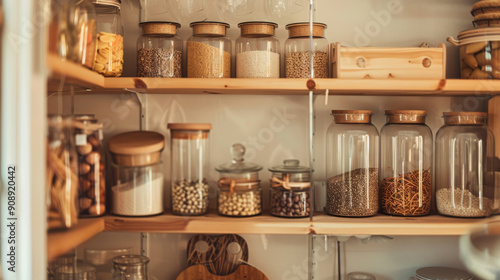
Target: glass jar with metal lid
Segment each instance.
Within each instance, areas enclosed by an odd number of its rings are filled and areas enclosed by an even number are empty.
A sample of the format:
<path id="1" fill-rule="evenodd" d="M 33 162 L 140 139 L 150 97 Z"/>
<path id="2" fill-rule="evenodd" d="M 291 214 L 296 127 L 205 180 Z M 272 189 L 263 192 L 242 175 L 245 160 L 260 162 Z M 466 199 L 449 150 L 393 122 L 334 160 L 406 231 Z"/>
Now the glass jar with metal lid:
<path id="1" fill-rule="evenodd" d="M 279 41 L 275 36 L 275 29 L 278 25 L 276 23 L 268 22 L 253 21 L 251 22 L 243 22 L 238 24 L 241 30 L 241 35 L 237 39 L 235 44 L 236 48 L 236 78 L 279 78 L 280 74 L 280 66 Z"/>
<path id="2" fill-rule="evenodd" d="M 326 166 L 327 184 L 326 191 L 327 199 L 325 212 L 331 215 L 354 217 L 372 216 L 376 214 L 378 210 L 379 143 L 379 132 L 371 122 L 372 111 L 366 110 L 331 110 L 334 121 L 327 130 L 326 147 Z"/>
<path id="3" fill-rule="evenodd" d="M 431 175 L 433 148 L 433 141 L 431 129 L 425 124 L 426 110 L 386 110 L 387 121 L 381 130 L 381 165 L 380 198 L 381 211 L 386 214 L 400 216 L 421 216 L 430 214 L 432 197 L 432 184 Z"/>
<path id="4" fill-rule="evenodd" d="M 138 38 L 137 45 L 138 52 L 137 57 L 137 77 L 160 77 L 177 78 L 182 77 L 182 55 L 183 41 L 177 34 L 177 30 L 182 25 L 172 22 L 144 22 L 140 24 L 142 31 L 142 36 Z"/>
<path id="5" fill-rule="evenodd" d="M 218 212 L 220 215 L 236 217 L 247 217 L 261 214 L 262 210 L 262 191 L 258 173 L 263 167 L 254 163 L 244 162 L 245 147 L 240 144 L 235 144 L 231 147 L 232 161 L 216 167 L 216 169 L 220 174 L 220 178 L 218 182 L 219 189 L 218 194 Z"/>
<path id="6" fill-rule="evenodd" d="M 97 17 L 97 49 L 94 63 L 93 70 L 105 76 L 112 77 L 117 77 L 122 75 L 124 59 L 123 61 L 123 29 L 121 13 L 121 0 L 93 0 Z"/>
<path id="7" fill-rule="evenodd" d="M 199 22 L 193 22 L 189 25 L 193 30 L 193 35 L 187 40 L 187 78 L 231 78 L 231 41 L 226 35 L 229 24 L 221 22 L 207 21 L 201 21 Z"/>
<path id="8" fill-rule="evenodd" d="M 312 33 L 313 39 L 311 51 L 309 36 L 311 35 L 309 23 L 307 22 L 287 24 L 286 26 L 289 32 L 289 37 L 285 43 L 285 78 L 310 78 L 313 71 L 313 78 L 328 78 L 329 76 L 328 64 L 329 58 L 329 45 L 327 40 L 324 36 L 324 31 L 327 27 L 327 25 L 322 23 L 313 23 L 313 29 Z M 310 56 L 312 52 L 313 68 L 311 72 L 310 61 Z"/>
<path id="9" fill-rule="evenodd" d="M 444 112 L 443 117 L 445 122 L 436 135 L 436 204 L 438 212 L 443 215 L 459 217 L 486 217 L 492 214 L 495 188 L 493 162 L 495 153 L 494 149 L 494 137 L 491 131 L 486 125 L 487 114 L 480 112 Z"/>
<path id="10" fill-rule="evenodd" d="M 283 165 L 275 166 L 268 170 L 272 172 L 271 185 L 271 197 L 270 201 L 271 205 L 271 214 L 275 216 L 284 217 L 307 217 L 311 214 L 310 195 L 310 168 L 298 165 L 300 160 L 290 159 L 288 160 L 284 160 Z"/>

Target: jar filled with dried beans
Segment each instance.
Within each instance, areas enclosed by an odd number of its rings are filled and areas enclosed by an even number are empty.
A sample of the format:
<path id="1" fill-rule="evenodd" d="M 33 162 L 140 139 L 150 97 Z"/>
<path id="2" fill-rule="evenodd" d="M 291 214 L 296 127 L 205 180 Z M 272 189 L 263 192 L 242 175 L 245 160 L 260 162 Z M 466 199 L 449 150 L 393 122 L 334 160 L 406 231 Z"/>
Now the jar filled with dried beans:
<path id="1" fill-rule="evenodd" d="M 386 123 L 381 130 L 381 159 L 380 203 L 382 213 L 399 216 L 421 216 L 430 214 L 432 197 L 432 186 L 431 173 L 433 149 L 433 142 L 431 129 L 425 124 L 426 110 L 386 110 Z"/>

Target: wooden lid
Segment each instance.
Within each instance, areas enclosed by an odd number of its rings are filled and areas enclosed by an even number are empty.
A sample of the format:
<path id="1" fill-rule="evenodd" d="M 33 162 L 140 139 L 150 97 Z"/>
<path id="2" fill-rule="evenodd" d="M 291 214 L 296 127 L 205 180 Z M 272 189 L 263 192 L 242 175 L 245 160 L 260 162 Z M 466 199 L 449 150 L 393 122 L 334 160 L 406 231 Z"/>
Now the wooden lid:
<path id="1" fill-rule="evenodd" d="M 241 36 L 256 35 L 266 35 L 271 36 L 275 34 L 275 30 L 278 26 L 277 24 L 272 22 L 256 21 L 250 21 L 248 22 L 243 22 L 238 24 L 238 26 L 241 30 Z"/>
<path id="2" fill-rule="evenodd" d="M 482 0 L 484 1 L 479 1 L 477 2 L 472 6 L 471 13 L 474 16 L 481 14 L 488 13 L 492 11 L 496 11 L 500 9 L 500 1 L 498 0 Z"/>
<path id="3" fill-rule="evenodd" d="M 227 29 L 231 26 L 228 24 L 223 22 L 209 21 L 200 21 L 196 22 L 192 22 L 189 26 L 193 28 L 193 35 L 210 35 L 225 36 Z"/>
<path id="4" fill-rule="evenodd" d="M 186 139 L 190 140 L 199 139 L 207 139 L 209 135 L 209 132 L 213 126 L 209 123 L 168 123 L 167 128 L 171 130 L 171 137 L 174 139 Z"/>
<path id="5" fill-rule="evenodd" d="M 176 35 L 177 33 L 177 29 L 181 27 L 182 26 L 178 23 L 172 22 L 160 22 L 157 21 L 153 22 L 143 22 L 138 25 L 142 27 L 142 34 L 145 35 L 156 35 L 154 34 L 163 35 Z"/>
<path id="6" fill-rule="evenodd" d="M 108 142 L 109 152 L 117 154 L 125 154 L 130 155 L 145 154 L 154 153 L 163 150 L 165 140 L 163 135 L 159 133 L 151 131 L 130 131 L 132 132 L 127 132 L 116 135 L 110 138 Z"/>
<path id="7" fill-rule="evenodd" d="M 445 124 L 452 124 L 450 125 L 456 124 L 460 125 L 461 124 L 486 124 L 487 114 L 488 113 L 480 112 L 444 112 L 443 115 L 443 119 L 444 117 Z"/>
<path id="8" fill-rule="evenodd" d="M 500 41 L 500 27 L 487 27 L 485 28 L 479 28 L 461 31 L 458 35 L 456 40 L 451 37 L 448 37 L 447 40 L 451 43 L 456 46 L 460 46 L 472 43 L 480 42 L 495 41 Z"/>
<path id="9" fill-rule="evenodd" d="M 335 123 L 343 124 L 348 123 L 370 123 L 371 121 L 371 115 L 374 113 L 370 110 L 332 110 L 332 114 L 334 118 Z"/>
<path id="10" fill-rule="evenodd" d="M 286 25 L 285 29 L 289 30 L 289 38 L 303 37 L 307 37 L 310 36 L 310 29 L 309 22 L 301 22 L 299 23 L 294 23 Z M 327 27 L 327 25 L 322 23 L 318 23 L 314 22 L 313 25 L 313 37 L 324 37 L 324 31 Z"/>
<path id="11" fill-rule="evenodd" d="M 425 123 L 425 118 L 427 114 L 428 113 L 424 110 L 387 110 L 386 109 L 385 114 L 387 117 L 387 123 L 403 123 L 414 124 Z"/>

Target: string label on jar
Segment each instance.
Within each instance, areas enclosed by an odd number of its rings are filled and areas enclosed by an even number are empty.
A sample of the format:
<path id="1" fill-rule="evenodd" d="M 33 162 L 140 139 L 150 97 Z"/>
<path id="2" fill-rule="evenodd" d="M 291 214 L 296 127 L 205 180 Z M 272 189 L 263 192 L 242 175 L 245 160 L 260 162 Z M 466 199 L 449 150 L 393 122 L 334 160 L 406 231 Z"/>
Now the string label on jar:
<path id="1" fill-rule="evenodd" d="M 75 137 L 75 142 L 76 146 L 82 146 L 87 144 L 87 136 L 84 134 L 76 134 Z"/>

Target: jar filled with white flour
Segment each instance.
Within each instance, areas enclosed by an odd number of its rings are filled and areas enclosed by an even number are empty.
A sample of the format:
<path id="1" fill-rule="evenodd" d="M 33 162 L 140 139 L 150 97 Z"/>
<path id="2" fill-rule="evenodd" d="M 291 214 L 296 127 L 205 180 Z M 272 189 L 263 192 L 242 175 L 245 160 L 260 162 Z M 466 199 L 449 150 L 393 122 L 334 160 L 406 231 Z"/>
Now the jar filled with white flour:
<path id="1" fill-rule="evenodd" d="M 132 131 L 113 136 L 108 142 L 109 150 L 113 160 L 113 186 L 111 187 L 112 205 L 112 210 L 113 214 L 127 216 L 146 216 L 160 214 L 163 212 L 163 168 L 161 160 L 161 153 L 164 148 L 165 142 L 163 135 L 152 131 Z"/>

